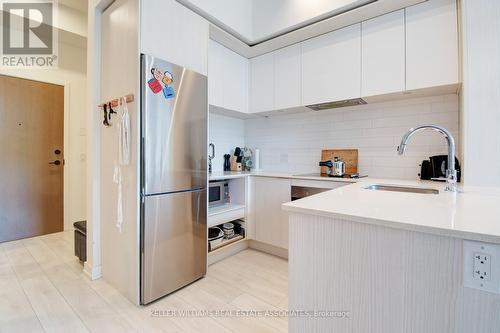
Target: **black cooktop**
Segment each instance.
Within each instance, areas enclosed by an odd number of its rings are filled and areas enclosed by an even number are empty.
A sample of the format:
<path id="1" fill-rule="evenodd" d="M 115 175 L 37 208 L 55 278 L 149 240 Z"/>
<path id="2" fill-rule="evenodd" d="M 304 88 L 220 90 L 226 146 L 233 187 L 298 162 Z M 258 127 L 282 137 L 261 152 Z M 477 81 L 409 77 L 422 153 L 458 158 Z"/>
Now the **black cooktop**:
<path id="1" fill-rule="evenodd" d="M 334 178 L 353 179 L 365 178 L 368 175 L 350 174 L 345 174 L 345 175 L 341 177 L 335 176 L 331 176 L 327 174 L 321 173 L 311 173 L 307 174 L 298 174 L 293 176 L 312 177 L 317 177 Z"/>

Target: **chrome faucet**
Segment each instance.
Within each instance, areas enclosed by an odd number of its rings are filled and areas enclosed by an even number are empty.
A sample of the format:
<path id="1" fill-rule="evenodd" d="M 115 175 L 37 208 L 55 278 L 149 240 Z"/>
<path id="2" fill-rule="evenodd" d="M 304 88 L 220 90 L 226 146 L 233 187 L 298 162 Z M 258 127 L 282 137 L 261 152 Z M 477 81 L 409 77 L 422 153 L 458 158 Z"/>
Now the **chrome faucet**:
<path id="1" fill-rule="evenodd" d="M 438 132 L 442 134 L 446 138 L 448 145 L 448 167 L 446 171 L 446 180 L 447 182 L 445 190 L 455 192 L 457 191 L 457 171 L 455 168 L 455 142 L 454 138 L 450 132 L 446 129 L 440 126 L 434 125 L 422 125 L 412 129 L 404 135 L 402 139 L 400 144 L 397 149 L 399 155 L 404 155 L 409 139 L 417 132 L 424 130 L 433 130 Z"/>

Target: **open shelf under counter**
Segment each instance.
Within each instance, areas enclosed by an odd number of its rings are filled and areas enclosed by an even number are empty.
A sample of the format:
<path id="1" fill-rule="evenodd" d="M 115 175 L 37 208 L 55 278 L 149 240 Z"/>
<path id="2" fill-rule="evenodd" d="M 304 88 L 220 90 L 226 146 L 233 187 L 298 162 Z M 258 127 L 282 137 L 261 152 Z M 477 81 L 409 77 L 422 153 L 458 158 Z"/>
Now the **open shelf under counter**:
<path id="1" fill-rule="evenodd" d="M 208 212 L 208 227 L 209 227 L 236 220 L 245 218 L 245 205 L 239 204 L 229 203 L 231 204 L 226 204 L 218 206 L 209 207 Z"/>
<path id="2" fill-rule="evenodd" d="M 219 244 L 215 246 L 212 247 L 209 251 L 209 253 L 213 252 L 224 247 L 238 242 L 242 240 L 245 240 L 245 237 L 242 235 L 236 235 L 236 236 L 232 238 L 227 240 L 225 239 Z"/>

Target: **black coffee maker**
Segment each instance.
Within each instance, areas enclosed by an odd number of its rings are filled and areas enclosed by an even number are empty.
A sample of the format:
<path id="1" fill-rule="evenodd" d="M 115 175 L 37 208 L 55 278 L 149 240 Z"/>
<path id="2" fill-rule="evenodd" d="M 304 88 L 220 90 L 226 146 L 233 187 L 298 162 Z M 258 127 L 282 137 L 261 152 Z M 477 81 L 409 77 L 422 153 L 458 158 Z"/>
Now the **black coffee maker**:
<path id="1" fill-rule="evenodd" d="M 421 171 L 419 175 L 421 180 L 446 181 L 446 171 L 448 167 L 448 155 L 437 155 L 435 156 L 431 156 L 428 160 L 424 160 L 421 165 Z M 459 160 L 455 157 L 455 168 L 457 171 L 457 182 L 460 182 L 461 178 L 461 170 Z"/>

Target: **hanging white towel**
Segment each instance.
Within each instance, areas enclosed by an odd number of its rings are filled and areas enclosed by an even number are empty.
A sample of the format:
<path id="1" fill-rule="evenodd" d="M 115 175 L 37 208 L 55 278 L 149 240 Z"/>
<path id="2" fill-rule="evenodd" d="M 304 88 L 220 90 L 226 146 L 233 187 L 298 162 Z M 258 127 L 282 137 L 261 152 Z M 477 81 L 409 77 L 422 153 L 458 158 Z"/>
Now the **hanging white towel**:
<path id="1" fill-rule="evenodd" d="M 130 121 L 126 99 L 124 96 L 120 100 L 120 105 L 117 116 L 118 116 L 118 158 L 116 163 L 115 163 L 113 179 L 117 186 L 117 218 L 116 225 L 120 233 L 122 232 L 123 220 L 123 201 L 122 172 L 121 167 L 124 166 L 129 165 L 130 161 Z"/>
<path id="2" fill-rule="evenodd" d="M 117 215 L 116 226 L 121 234 L 122 231 L 123 219 L 123 208 L 122 187 L 122 179 L 121 168 L 119 165 L 115 165 L 113 178 L 114 182 L 117 184 Z"/>
<path id="3" fill-rule="evenodd" d="M 119 160 L 119 164 L 124 166 L 129 165 L 130 161 L 130 119 L 127 105 L 125 97 L 121 97 L 121 105 L 119 115 Z"/>

